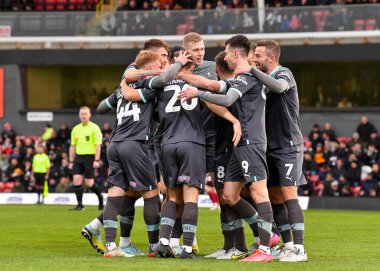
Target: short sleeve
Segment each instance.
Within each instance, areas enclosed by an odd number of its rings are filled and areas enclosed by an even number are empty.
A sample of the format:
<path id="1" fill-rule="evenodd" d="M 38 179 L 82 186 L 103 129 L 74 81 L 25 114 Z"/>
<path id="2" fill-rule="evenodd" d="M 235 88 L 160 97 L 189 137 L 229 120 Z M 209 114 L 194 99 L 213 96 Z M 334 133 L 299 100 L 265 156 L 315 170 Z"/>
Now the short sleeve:
<path id="1" fill-rule="evenodd" d="M 102 134 L 100 128 L 96 125 L 95 125 L 94 133 L 93 137 L 94 135 L 94 143 L 97 145 L 102 144 Z"/>
<path id="2" fill-rule="evenodd" d="M 150 89 L 150 90 L 154 88 L 152 88 L 152 83 L 156 78 L 157 80 L 158 76 L 154 76 L 150 78 L 143 81 L 142 84 L 143 88 Z"/>
<path id="3" fill-rule="evenodd" d="M 144 88 L 142 89 L 138 89 L 138 91 L 142 101 L 145 103 L 155 98 L 156 96 L 156 91 L 155 91 L 151 89 L 148 89 Z"/>
<path id="4" fill-rule="evenodd" d="M 76 145 L 76 131 L 75 126 L 74 128 L 71 132 L 71 145 Z"/>
<path id="5" fill-rule="evenodd" d="M 285 92 L 290 89 L 295 87 L 296 83 L 293 75 L 289 70 L 285 69 L 284 70 L 280 70 L 275 76 L 274 78 L 278 80 L 283 80 L 287 82 L 288 84 L 288 88 Z"/>
<path id="6" fill-rule="evenodd" d="M 240 97 L 241 97 L 251 89 L 252 87 L 253 86 L 249 85 L 247 79 L 249 78 L 247 75 L 241 74 L 239 75 L 238 75 L 232 83 L 230 88 L 229 89 L 234 91 L 238 93 Z"/>

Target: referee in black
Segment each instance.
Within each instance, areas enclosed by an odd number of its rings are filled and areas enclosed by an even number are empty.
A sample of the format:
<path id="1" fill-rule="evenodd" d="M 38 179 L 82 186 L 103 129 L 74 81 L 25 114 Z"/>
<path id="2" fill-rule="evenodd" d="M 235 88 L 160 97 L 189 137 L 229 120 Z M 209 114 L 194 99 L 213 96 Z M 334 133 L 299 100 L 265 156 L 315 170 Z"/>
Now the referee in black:
<path id="1" fill-rule="evenodd" d="M 90 121 L 91 113 L 89 107 L 84 106 L 80 108 L 79 117 L 82 122 L 74 127 L 71 133 L 71 144 L 69 152 L 69 169 L 72 169 L 73 177 L 73 184 L 78 203 L 76 207 L 70 210 L 76 210 L 80 211 L 84 209 L 82 201 L 84 188 L 83 187 L 83 179 L 86 184 L 97 196 L 99 200 L 99 210 L 104 209 L 103 201 L 103 197 L 99 188 L 94 181 L 94 169 L 99 167 L 99 162 L 101 150 L 102 138 L 102 134 L 98 125 Z"/>

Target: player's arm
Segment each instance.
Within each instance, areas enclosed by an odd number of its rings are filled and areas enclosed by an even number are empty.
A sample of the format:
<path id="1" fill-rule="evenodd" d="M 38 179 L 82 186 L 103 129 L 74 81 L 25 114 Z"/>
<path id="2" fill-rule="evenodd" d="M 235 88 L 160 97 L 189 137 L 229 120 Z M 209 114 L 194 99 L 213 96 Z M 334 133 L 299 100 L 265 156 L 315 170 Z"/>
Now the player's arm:
<path id="1" fill-rule="evenodd" d="M 153 78 L 149 80 L 148 88 L 153 89 L 159 88 L 163 88 L 167 83 L 174 79 L 181 67 L 191 61 L 189 58 L 191 56 L 185 51 L 181 51 L 183 52 L 180 52 L 178 57 L 175 58 L 175 63 L 170 66 L 166 71 L 162 73 L 158 76 L 154 77 Z"/>
<path id="2" fill-rule="evenodd" d="M 289 83 L 284 79 L 276 79 L 254 67 L 251 68 L 251 73 L 253 73 L 259 80 L 260 81 L 273 92 L 277 93 L 281 93 L 288 90 L 289 88 Z"/>
<path id="3" fill-rule="evenodd" d="M 237 146 L 240 141 L 240 140 L 242 133 L 240 122 L 236 117 L 234 117 L 228 109 L 222 106 L 221 106 L 207 102 L 205 102 L 205 103 L 210 110 L 214 113 L 232 123 L 233 127 L 234 133 L 232 141 L 235 147 Z"/>
<path id="4" fill-rule="evenodd" d="M 178 76 L 185 81 L 191 85 L 200 88 L 210 90 L 208 91 L 218 92 L 222 93 L 226 91 L 227 87 L 224 81 L 211 80 L 199 75 L 184 73 L 179 73 Z"/>
<path id="5" fill-rule="evenodd" d="M 111 110 L 112 109 L 116 109 L 117 105 L 117 94 L 116 96 L 117 89 L 113 94 L 108 97 L 100 102 L 97 108 L 97 113 L 100 114 L 104 114 Z M 123 81 L 125 81 L 124 79 Z"/>
<path id="6" fill-rule="evenodd" d="M 126 82 L 126 80 L 123 80 L 120 85 L 122 89 L 123 95 L 126 100 L 134 102 L 142 101 L 145 103 L 155 96 L 155 94 L 154 90 L 150 89 L 135 89 L 129 86 Z"/>
<path id="7" fill-rule="evenodd" d="M 123 76 L 127 82 L 128 83 L 130 83 L 135 82 L 148 76 L 153 76 L 161 74 L 163 70 L 160 69 L 156 70 L 149 70 L 137 69 L 131 68 L 133 69 L 127 69 L 124 74 Z"/>
<path id="8" fill-rule="evenodd" d="M 178 99 L 184 99 L 186 100 L 191 99 L 195 97 L 198 97 L 205 101 L 218 105 L 226 107 L 230 107 L 235 101 L 239 99 L 242 95 L 238 89 L 232 88 L 229 89 L 226 95 L 214 94 L 207 91 L 204 91 L 193 88 L 188 88 L 181 91 L 178 96 Z"/>

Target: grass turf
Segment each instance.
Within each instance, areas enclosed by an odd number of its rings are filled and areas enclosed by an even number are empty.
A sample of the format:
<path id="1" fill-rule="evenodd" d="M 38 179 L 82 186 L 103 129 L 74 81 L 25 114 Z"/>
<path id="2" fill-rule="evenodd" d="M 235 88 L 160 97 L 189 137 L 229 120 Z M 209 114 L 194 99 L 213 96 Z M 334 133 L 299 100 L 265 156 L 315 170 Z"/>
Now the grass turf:
<path id="1" fill-rule="evenodd" d="M 176 259 L 165 259 L 141 257 L 129 258 L 117 258 L 107 259 L 98 254 L 80 234 L 81 228 L 98 215 L 98 210 L 94 207 L 88 207 L 82 212 L 68 212 L 68 206 L 40 206 L 0 205 L 0 238 L 1 242 L 0 251 L 0 270 L 126 270 L 130 271 L 135 270 L 206 270 L 210 271 L 233 270 L 373 270 L 379 270 L 380 259 L 378 255 L 379 251 L 380 237 L 377 231 L 380 227 L 380 212 L 346 211 L 309 210 L 305 212 L 306 229 L 305 240 L 305 245 L 309 260 L 307 263 L 243 263 L 227 260 L 215 260 L 201 258 L 195 261 Z M 201 209 L 199 213 L 199 221 L 197 237 L 201 252 L 201 256 L 209 254 L 222 245 L 223 240 L 220 229 L 218 212 L 212 212 L 207 209 Z M 147 236 L 142 215 L 142 208 L 137 208 L 135 223 L 132 233 L 132 240 L 143 250 L 147 250 Z M 253 241 L 249 230 L 246 226 L 247 242 Z"/>

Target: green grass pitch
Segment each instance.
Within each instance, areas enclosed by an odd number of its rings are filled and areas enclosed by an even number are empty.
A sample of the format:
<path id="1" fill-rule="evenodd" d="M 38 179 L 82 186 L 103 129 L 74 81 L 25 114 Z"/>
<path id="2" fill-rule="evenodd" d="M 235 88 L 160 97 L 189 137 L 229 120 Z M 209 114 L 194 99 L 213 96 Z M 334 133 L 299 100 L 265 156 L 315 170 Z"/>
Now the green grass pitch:
<path id="1" fill-rule="evenodd" d="M 236 261 L 200 259 L 195 261 L 176 259 L 165 259 L 141 257 L 105 259 L 93 249 L 80 233 L 82 227 L 99 214 L 95 207 L 88 207 L 82 212 L 68 212 L 68 206 L 34 206 L 0 205 L 0 270 L 73 270 L 77 271 L 84 270 L 155 270 L 205 270 L 209 271 L 236 270 L 300 270 L 304 271 L 313 270 L 380 270 L 380 236 L 377 232 L 380 228 L 380 212 L 346 211 L 309 210 L 305 212 L 306 227 L 305 246 L 308 254 L 309 262 L 305 263 L 240 263 Z M 197 238 L 200 246 L 200 256 L 209 254 L 222 245 L 222 236 L 220 232 L 219 213 L 201 209 L 199 213 L 199 221 Z M 147 237 L 142 215 L 142 208 L 137 208 L 135 223 L 132 233 L 132 240 L 143 250 L 147 250 Z M 247 242 L 251 244 L 252 238 L 250 232 L 246 226 Z"/>

